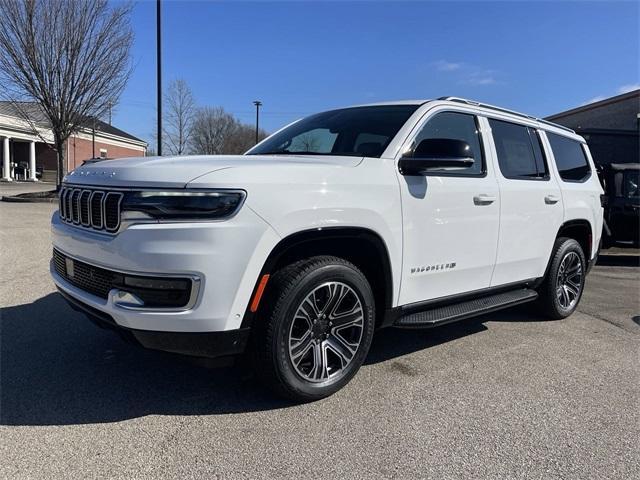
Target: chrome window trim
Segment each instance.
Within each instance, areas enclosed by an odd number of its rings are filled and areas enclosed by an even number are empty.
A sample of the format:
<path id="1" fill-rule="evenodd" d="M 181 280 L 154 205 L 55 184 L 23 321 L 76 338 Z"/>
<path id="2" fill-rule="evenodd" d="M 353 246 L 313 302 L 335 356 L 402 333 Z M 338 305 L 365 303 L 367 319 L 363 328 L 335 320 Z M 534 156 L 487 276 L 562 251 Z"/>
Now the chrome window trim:
<path id="1" fill-rule="evenodd" d="M 126 275 L 148 277 L 158 277 L 191 280 L 191 290 L 189 298 L 186 304 L 181 307 L 149 307 L 118 304 L 114 293 L 119 290 L 114 288 L 108 293 L 108 298 L 115 307 L 120 309 L 140 311 L 169 313 L 174 312 L 182 312 L 190 310 L 194 308 L 198 301 L 202 283 L 201 275 L 185 273 L 169 273 L 147 272 L 120 269 L 102 264 L 97 264 L 93 262 L 89 262 L 68 253 L 56 247 L 55 249 L 64 256 L 76 261 L 86 264 L 90 266 Z M 56 273 L 64 282 L 85 293 L 94 297 L 94 295 L 70 283 L 56 272 Z"/>

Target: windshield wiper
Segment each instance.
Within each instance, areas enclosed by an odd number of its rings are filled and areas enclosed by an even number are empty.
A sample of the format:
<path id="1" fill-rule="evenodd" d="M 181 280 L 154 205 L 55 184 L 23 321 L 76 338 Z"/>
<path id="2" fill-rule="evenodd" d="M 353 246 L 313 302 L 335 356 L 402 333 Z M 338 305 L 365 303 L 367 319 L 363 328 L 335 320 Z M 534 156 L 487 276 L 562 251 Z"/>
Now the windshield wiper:
<path id="1" fill-rule="evenodd" d="M 266 155 L 285 154 L 289 154 L 294 152 L 290 152 L 287 150 L 280 150 L 278 151 L 273 151 L 259 152 L 249 154 L 251 155 Z"/>

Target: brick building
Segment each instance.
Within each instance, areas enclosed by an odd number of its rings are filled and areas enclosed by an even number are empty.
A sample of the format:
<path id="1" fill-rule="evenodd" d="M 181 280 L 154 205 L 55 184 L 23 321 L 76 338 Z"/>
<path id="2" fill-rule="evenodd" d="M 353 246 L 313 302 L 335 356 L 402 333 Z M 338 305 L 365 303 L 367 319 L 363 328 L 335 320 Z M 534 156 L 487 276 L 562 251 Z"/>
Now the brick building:
<path id="1" fill-rule="evenodd" d="M 596 163 L 604 166 L 613 163 L 636 163 L 640 161 L 640 89 L 595 102 L 547 117 L 546 119 L 573 129 L 586 139 Z"/>
<path id="2" fill-rule="evenodd" d="M 0 155 L 3 181 L 20 180 L 36 180 L 55 181 L 57 168 L 56 152 L 53 148 L 53 136 L 37 104 L 21 104 L 22 113 L 28 115 L 29 121 L 24 120 L 24 116 L 16 111 L 16 106 L 8 102 L 0 102 Z M 88 119 L 84 126 L 67 140 L 66 156 L 67 170 L 70 171 L 82 164 L 83 161 L 93 157 L 114 158 L 141 156 L 146 155 L 147 143 L 123 131 L 97 119 Z"/>

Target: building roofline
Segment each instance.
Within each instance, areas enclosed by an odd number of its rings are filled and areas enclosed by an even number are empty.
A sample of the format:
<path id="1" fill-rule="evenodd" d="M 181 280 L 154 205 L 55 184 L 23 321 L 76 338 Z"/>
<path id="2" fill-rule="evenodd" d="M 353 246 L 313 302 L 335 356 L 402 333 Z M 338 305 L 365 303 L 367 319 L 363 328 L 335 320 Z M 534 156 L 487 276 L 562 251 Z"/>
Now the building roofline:
<path id="1" fill-rule="evenodd" d="M 545 117 L 546 120 L 554 120 L 593 109 L 626 100 L 636 97 L 640 98 L 640 89 L 636 89 L 631 91 L 581 106 Z"/>
<path id="2" fill-rule="evenodd" d="M 100 132 L 105 138 L 113 138 L 126 143 L 148 146 L 147 142 L 131 134 L 97 118 L 91 117 L 84 117 L 84 121 L 80 124 L 76 126 L 76 132 L 91 133 L 93 129 L 90 125 L 94 124 L 96 133 Z M 10 118 L 15 118 L 24 121 L 20 115 L 16 115 L 14 104 L 24 105 L 33 110 L 41 113 L 39 103 L 30 101 L 25 102 L 0 101 L 0 114 Z M 47 130 L 51 130 L 46 120 L 41 123 L 37 123 L 38 127 Z M 42 121 L 39 119 L 38 122 Z"/>

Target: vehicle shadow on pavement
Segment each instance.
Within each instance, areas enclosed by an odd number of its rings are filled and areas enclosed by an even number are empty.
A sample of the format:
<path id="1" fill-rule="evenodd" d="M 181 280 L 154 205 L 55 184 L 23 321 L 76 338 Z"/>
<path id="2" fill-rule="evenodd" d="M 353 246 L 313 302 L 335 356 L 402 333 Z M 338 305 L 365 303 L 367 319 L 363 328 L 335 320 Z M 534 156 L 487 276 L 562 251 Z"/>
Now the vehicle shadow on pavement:
<path id="1" fill-rule="evenodd" d="M 3 309 L 0 326 L 0 425 L 62 425 L 112 422 L 154 414 L 169 415 L 201 415 L 268 410 L 285 407 L 291 404 L 276 398 L 261 388 L 239 367 L 210 369 L 198 366 L 178 356 L 146 350 L 126 343 L 112 332 L 97 328 L 83 315 L 72 310 L 58 293 L 52 293 L 32 303 Z"/>
<path id="2" fill-rule="evenodd" d="M 52 293 L 32 303 L 3 309 L 0 321 L 0 425 L 68 425 L 113 422 L 154 414 L 167 415 L 211 415 L 269 410 L 290 407 L 291 403 L 277 398 L 257 384 L 247 368 L 239 367 L 210 369 L 199 366 L 178 356 L 145 350 L 126 343 L 112 332 L 97 328 L 82 315 L 72 310 L 58 293 Z M 386 330 L 375 338 L 366 364 L 374 364 L 486 330 L 482 322 L 489 318 L 481 317 L 427 331 Z M 518 313 L 507 316 L 515 321 L 523 316 Z M 489 319 L 497 320 L 496 314 Z"/>

